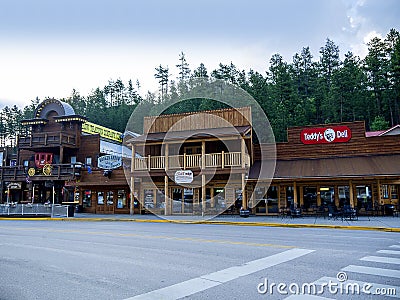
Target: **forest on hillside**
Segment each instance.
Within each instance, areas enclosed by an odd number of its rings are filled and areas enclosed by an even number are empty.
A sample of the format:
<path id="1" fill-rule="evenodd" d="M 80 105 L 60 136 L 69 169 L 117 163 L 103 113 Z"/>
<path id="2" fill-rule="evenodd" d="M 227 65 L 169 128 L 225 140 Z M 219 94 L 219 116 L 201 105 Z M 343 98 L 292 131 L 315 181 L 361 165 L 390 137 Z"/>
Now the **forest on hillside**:
<path id="1" fill-rule="evenodd" d="M 400 123 L 400 35 L 397 29 L 391 29 L 383 39 L 376 37 L 369 41 L 367 54 L 364 60 L 350 52 L 346 53 L 341 61 L 339 47 L 329 38 L 320 49 L 318 57 L 314 57 L 309 48 L 305 47 L 288 62 L 278 53 L 271 57 L 264 73 L 251 70 L 242 70 L 233 64 L 219 64 L 218 69 L 209 71 L 203 63 L 193 69 L 182 51 L 177 58 L 176 70 L 179 77 L 172 78 L 171 71 L 168 67 L 161 64 L 154 68 L 154 77 L 159 84 L 159 94 L 149 93 L 140 96 L 140 80 L 124 82 L 120 79 L 110 80 L 102 87 L 95 87 L 90 94 L 85 96 L 74 90 L 68 98 L 60 100 L 71 104 L 76 113 L 87 117 L 89 121 L 123 132 L 131 113 L 141 102 L 146 101 L 151 113 L 151 108 L 176 98 L 193 88 L 194 79 L 199 77 L 209 81 L 219 79 L 240 87 L 249 93 L 259 104 L 266 113 L 273 129 L 276 141 L 285 141 L 287 127 L 350 121 L 364 120 L 368 130 L 383 130 Z M 32 119 L 34 110 L 43 99 L 36 98 L 28 105 L 22 109 L 15 106 L 3 108 L 0 112 L 0 146 L 15 145 L 17 135 L 25 131 L 20 124 L 21 119 Z M 206 110 L 220 108 L 223 104 L 207 99 L 195 99 L 170 108 L 167 113 Z"/>

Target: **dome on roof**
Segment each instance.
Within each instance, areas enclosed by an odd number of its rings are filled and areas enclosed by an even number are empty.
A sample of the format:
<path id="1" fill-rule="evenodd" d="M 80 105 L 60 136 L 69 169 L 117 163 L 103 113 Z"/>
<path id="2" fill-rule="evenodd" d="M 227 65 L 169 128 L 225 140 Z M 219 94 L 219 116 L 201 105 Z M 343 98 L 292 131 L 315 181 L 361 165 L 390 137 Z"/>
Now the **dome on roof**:
<path id="1" fill-rule="evenodd" d="M 47 99 L 40 103 L 36 109 L 34 117 L 37 118 L 47 119 L 49 114 L 53 112 L 54 115 L 54 111 L 57 116 L 64 116 L 75 115 L 74 108 L 73 110 L 72 106 L 67 103 L 54 99 Z"/>

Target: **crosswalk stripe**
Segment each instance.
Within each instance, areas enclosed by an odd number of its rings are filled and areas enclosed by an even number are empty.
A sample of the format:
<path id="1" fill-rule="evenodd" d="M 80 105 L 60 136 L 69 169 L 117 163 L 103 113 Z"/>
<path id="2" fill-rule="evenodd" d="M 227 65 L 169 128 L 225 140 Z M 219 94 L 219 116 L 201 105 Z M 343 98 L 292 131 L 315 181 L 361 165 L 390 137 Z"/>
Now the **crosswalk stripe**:
<path id="1" fill-rule="evenodd" d="M 387 277 L 400 278 L 400 271 L 398 270 L 379 268 L 371 267 L 354 265 L 350 265 L 346 267 L 341 269 L 342 271 L 358 273 L 373 275 L 383 276 Z"/>
<path id="2" fill-rule="evenodd" d="M 337 284 L 338 291 L 341 286 L 345 289 L 341 292 L 344 294 L 346 293 L 346 286 L 350 292 L 347 296 L 351 295 L 352 290 L 352 286 L 356 285 L 360 287 L 360 296 L 369 294 L 362 291 L 363 287 L 371 287 L 366 289 L 369 291 L 370 295 L 374 295 L 383 294 L 383 291 L 387 291 L 385 295 L 386 297 L 400 298 L 400 287 L 369 282 L 358 281 L 352 280 L 346 280 L 345 282 L 341 282 L 335 277 L 322 277 L 312 284 L 325 286 L 325 290 L 329 293 L 329 289 L 326 285 L 331 282 Z M 340 292 L 336 293 L 340 295 Z M 389 295 L 389 290 L 391 291 Z M 376 292 L 380 291 L 380 293 Z"/>
<path id="3" fill-rule="evenodd" d="M 367 256 L 362 258 L 359 260 L 365 261 L 376 262 L 390 264 L 400 264 L 400 259 L 396 258 L 387 257 L 373 256 Z"/>
<path id="4" fill-rule="evenodd" d="M 232 267 L 208 274 L 176 284 L 155 290 L 129 298 L 125 300 L 135 300 L 139 299 L 144 300 L 156 299 L 171 300 L 183 298 L 238 278 L 244 276 L 260 271 L 279 264 L 287 262 L 313 252 L 314 250 L 295 248 L 283 252 L 259 259 L 251 261 L 242 265 Z"/>
<path id="5" fill-rule="evenodd" d="M 399 248 L 400 250 L 400 245 L 393 245 L 389 246 L 389 248 Z"/>
<path id="6" fill-rule="evenodd" d="M 329 298 L 323 297 L 312 295 L 292 295 L 288 297 L 283 300 L 309 300 L 307 299 L 314 300 L 324 300 L 328 299 L 330 300 L 334 300 L 334 298 Z"/>
<path id="7" fill-rule="evenodd" d="M 400 255 L 400 251 L 390 250 L 380 250 L 378 251 L 377 252 L 377 253 L 386 254 Z"/>

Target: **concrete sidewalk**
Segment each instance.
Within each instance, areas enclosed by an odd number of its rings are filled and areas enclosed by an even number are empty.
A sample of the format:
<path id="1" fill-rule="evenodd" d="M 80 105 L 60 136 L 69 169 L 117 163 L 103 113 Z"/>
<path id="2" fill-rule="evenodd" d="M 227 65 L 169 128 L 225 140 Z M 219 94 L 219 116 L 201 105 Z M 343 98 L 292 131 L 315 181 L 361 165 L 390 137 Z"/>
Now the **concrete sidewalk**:
<path id="1" fill-rule="evenodd" d="M 63 218 L 63 220 L 78 221 L 119 221 L 142 222 L 163 222 L 184 223 L 207 224 L 221 224 L 230 225 L 253 226 L 287 227 L 308 228 L 331 228 L 361 230 L 375 230 L 400 232 L 400 218 L 391 216 L 375 216 L 373 217 L 361 216 L 356 220 L 347 220 L 318 217 L 318 218 L 310 216 L 298 218 L 289 218 L 291 217 L 282 218 L 278 216 L 252 216 L 245 218 L 235 215 L 221 215 L 211 218 L 196 216 L 168 216 L 164 218 L 154 215 L 149 214 L 143 215 L 103 215 L 95 214 L 75 213 L 74 218 Z"/>

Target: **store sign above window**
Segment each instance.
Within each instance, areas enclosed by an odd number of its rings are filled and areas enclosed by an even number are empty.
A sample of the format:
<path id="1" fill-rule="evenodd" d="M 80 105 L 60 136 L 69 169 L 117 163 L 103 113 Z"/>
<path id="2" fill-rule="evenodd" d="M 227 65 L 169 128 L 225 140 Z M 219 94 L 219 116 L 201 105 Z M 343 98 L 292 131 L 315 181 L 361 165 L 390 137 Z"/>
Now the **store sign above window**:
<path id="1" fill-rule="evenodd" d="M 121 166 L 122 166 L 122 157 L 119 155 L 105 155 L 98 158 L 98 167 L 104 169 L 109 169 L 107 170 L 114 169 L 115 169 Z"/>
<path id="2" fill-rule="evenodd" d="M 320 144 L 333 143 L 348 142 L 352 137 L 350 128 L 346 126 L 331 126 L 333 127 L 319 128 L 307 128 L 302 130 L 300 136 L 301 142 L 304 144 Z"/>
<path id="3" fill-rule="evenodd" d="M 180 170 L 175 172 L 175 177 L 174 179 L 175 183 L 181 184 L 184 183 L 192 183 L 193 181 L 193 172 L 190 170 Z"/>

